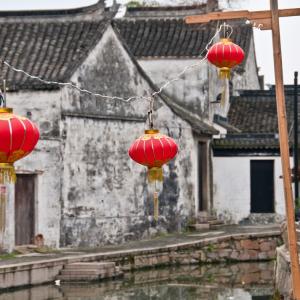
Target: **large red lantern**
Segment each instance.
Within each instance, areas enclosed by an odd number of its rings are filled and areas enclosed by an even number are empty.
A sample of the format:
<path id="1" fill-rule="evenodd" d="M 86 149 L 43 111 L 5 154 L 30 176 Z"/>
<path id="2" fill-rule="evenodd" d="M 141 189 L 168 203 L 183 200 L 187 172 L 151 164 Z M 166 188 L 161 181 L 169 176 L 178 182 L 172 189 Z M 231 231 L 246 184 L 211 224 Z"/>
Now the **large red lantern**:
<path id="1" fill-rule="evenodd" d="M 165 135 L 159 133 L 159 130 L 149 129 L 151 130 L 146 130 L 144 135 L 137 139 L 131 146 L 129 150 L 129 155 L 133 160 L 142 165 L 148 167 L 148 178 L 149 182 L 155 184 L 154 199 L 154 216 L 157 221 L 158 217 L 158 198 L 157 183 L 163 181 L 163 175 L 162 166 L 175 157 L 178 151 L 178 147 L 173 139 Z"/>
<path id="2" fill-rule="evenodd" d="M 208 50 L 207 57 L 208 61 L 220 68 L 220 78 L 230 78 L 230 69 L 239 64 L 243 61 L 244 57 L 244 53 L 243 49 L 239 46 L 233 43 L 230 39 L 226 38 L 222 38 L 221 41 L 215 44 Z"/>
<path id="3" fill-rule="evenodd" d="M 26 118 L 18 116 L 13 114 L 13 110 L 10 108 L 0 108 L 0 184 L 11 183 L 16 182 L 16 177 L 13 164 L 16 161 L 26 156 L 33 150 L 37 143 L 39 138 L 39 131 L 35 124 Z"/>

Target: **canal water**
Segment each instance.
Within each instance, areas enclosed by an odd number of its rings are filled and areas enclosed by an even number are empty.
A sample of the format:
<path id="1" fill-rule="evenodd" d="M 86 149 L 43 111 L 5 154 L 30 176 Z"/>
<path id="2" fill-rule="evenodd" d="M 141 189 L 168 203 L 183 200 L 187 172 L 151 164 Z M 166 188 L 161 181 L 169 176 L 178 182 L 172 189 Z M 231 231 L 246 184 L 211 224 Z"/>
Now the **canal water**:
<path id="1" fill-rule="evenodd" d="M 262 263 L 218 264 L 198 266 L 185 266 L 143 270 L 130 273 L 126 273 L 123 279 L 111 280 L 100 283 L 90 283 L 62 284 L 59 286 L 52 284 L 15 290 L 11 290 L 0 293 L 0 300 L 151 300 L 156 300 L 160 299 L 167 300 L 197 300 L 271 300 L 274 293 L 274 262 L 264 262 Z"/>

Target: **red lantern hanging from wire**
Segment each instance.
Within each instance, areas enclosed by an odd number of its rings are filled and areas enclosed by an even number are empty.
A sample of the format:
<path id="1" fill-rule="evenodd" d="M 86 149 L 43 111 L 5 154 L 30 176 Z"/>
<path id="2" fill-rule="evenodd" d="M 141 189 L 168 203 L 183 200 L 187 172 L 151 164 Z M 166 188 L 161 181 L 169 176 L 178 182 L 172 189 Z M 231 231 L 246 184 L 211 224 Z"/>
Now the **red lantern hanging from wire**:
<path id="1" fill-rule="evenodd" d="M 159 206 L 158 200 L 159 188 L 163 180 L 163 173 L 162 166 L 171 160 L 175 157 L 178 151 L 178 147 L 174 140 L 167 136 L 160 133 L 159 130 L 153 129 L 152 114 L 152 108 L 153 103 L 150 103 L 150 110 L 148 114 L 149 118 L 150 128 L 149 130 L 145 130 L 145 134 L 140 137 L 135 141 L 134 141 L 129 150 L 129 155 L 131 159 L 138 163 L 147 167 L 148 169 L 148 179 L 149 183 L 154 185 L 154 217 L 157 222 L 158 218 Z"/>
<path id="2" fill-rule="evenodd" d="M 37 143 L 39 138 L 39 131 L 35 124 L 28 119 L 23 117 L 18 116 L 13 114 L 12 108 L 0 107 L 0 178 L 0 184 L 13 183 L 16 181 L 16 177 L 14 167 L 14 162 L 28 155 L 33 150 Z"/>
<path id="3" fill-rule="evenodd" d="M 243 49 L 239 46 L 235 44 L 228 38 L 222 38 L 221 41 L 215 44 L 208 50 L 207 57 L 208 61 L 213 64 L 220 69 L 220 78 L 225 78 L 230 79 L 230 70 L 234 67 L 242 62 L 244 58 L 244 53 Z"/>

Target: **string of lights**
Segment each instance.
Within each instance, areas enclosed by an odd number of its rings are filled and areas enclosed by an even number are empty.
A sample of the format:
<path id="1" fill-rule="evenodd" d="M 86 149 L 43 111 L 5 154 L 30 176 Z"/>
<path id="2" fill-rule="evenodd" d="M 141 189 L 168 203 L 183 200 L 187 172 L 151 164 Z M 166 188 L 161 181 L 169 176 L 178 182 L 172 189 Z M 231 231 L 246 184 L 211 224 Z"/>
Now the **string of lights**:
<path id="1" fill-rule="evenodd" d="M 124 98 L 119 96 L 113 96 L 107 95 L 100 93 L 96 93 L 86 89 L 80 87 L 75 84 L 70 82 L 66 82 L 52 81 L 44 79 L 38 76 L 33 75 L 29 73 L 24 70 L 17 68 L 4 59 L 0 59 L 4 65 L 5 65 L 11 70 L 15 72 L 21 73 L 26 76 L 32 79 L 37 80 L 45 84 L 69 87 L 75 89 L 81 93 L 88 94 L 95 97 L 100 97 L 104 99 L 117 100 L 128 103 L 129 102 L 137 100 L 145 100 L 150 101 L 156 96 L 162 93 L 168 86 L 177 81 L 180 80 L 183 75 L 193 69 L 200 67 L 207 58 L 206 54 L 198 63 L 187 66 L 179 73 L 173 78 L 167 81 L 156 91 L 149 93 L 148 97 L 136 95 L 132 96 L 128 98 Z M 216 32 L 211 38 L 203 50 L 200 52 L 199 57 L 201 57 L 205 51 L 207 52 L 210 46 L 213 42 L 216 37 L 218 36 L 222 29 L 224 29 L 224 35 L 227 29 L 231 30 L 228 37 L 232 34 L 233 30 L 229 24 L 224 23 L 217 27 Z"/>

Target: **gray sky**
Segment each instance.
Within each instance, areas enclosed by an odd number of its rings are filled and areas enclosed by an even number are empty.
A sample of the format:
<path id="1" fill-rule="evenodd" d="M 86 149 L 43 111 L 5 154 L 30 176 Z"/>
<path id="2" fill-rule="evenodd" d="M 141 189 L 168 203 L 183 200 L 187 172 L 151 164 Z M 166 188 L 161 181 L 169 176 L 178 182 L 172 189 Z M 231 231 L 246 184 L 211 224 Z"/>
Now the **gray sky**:
<path id="1" fill-rule="evenodd" d="M 281 35 L 283 62 L 284 74 L 285 83 L 293 84 L 293 75 L 294 71 L 300 71 L 300 60 L 299 56 L 300 50 L 300 44 L 299 33 L 296 35 L 296 30 L 300 31 L 300 17 L 290 17 L 288 18 L 282 18 L 280 23 L 281 27 Z M 47 9 L 70 8 L 74 7 L 87 6 L 98 1 L 96 0 L 12 0 L 0 0 L 0 10 L 26 10 Z M 271 33 L 272 32 L 255 30 L 256 51 L 258 64 L 261 74 L 265 75 L 265 83 L 274 83 L 272 50 Z M 237 9 L 261 10 L 269 8 L 269 0 L 231 0 L 232 6 Z M 287 8 L 300 7 L 300 0 L 279 0 L 279 8 Z M 155 0 L 163 4 L 170 4 L 183 3 L 186 1 L 178 0 Z M 226 2 L 226 0 L 220 0 L 220 2 Z M 126 2 L 126 0 L 119 0 L 122 2 Z M 199 0 L 201 3 L 203 0 Z"/>

